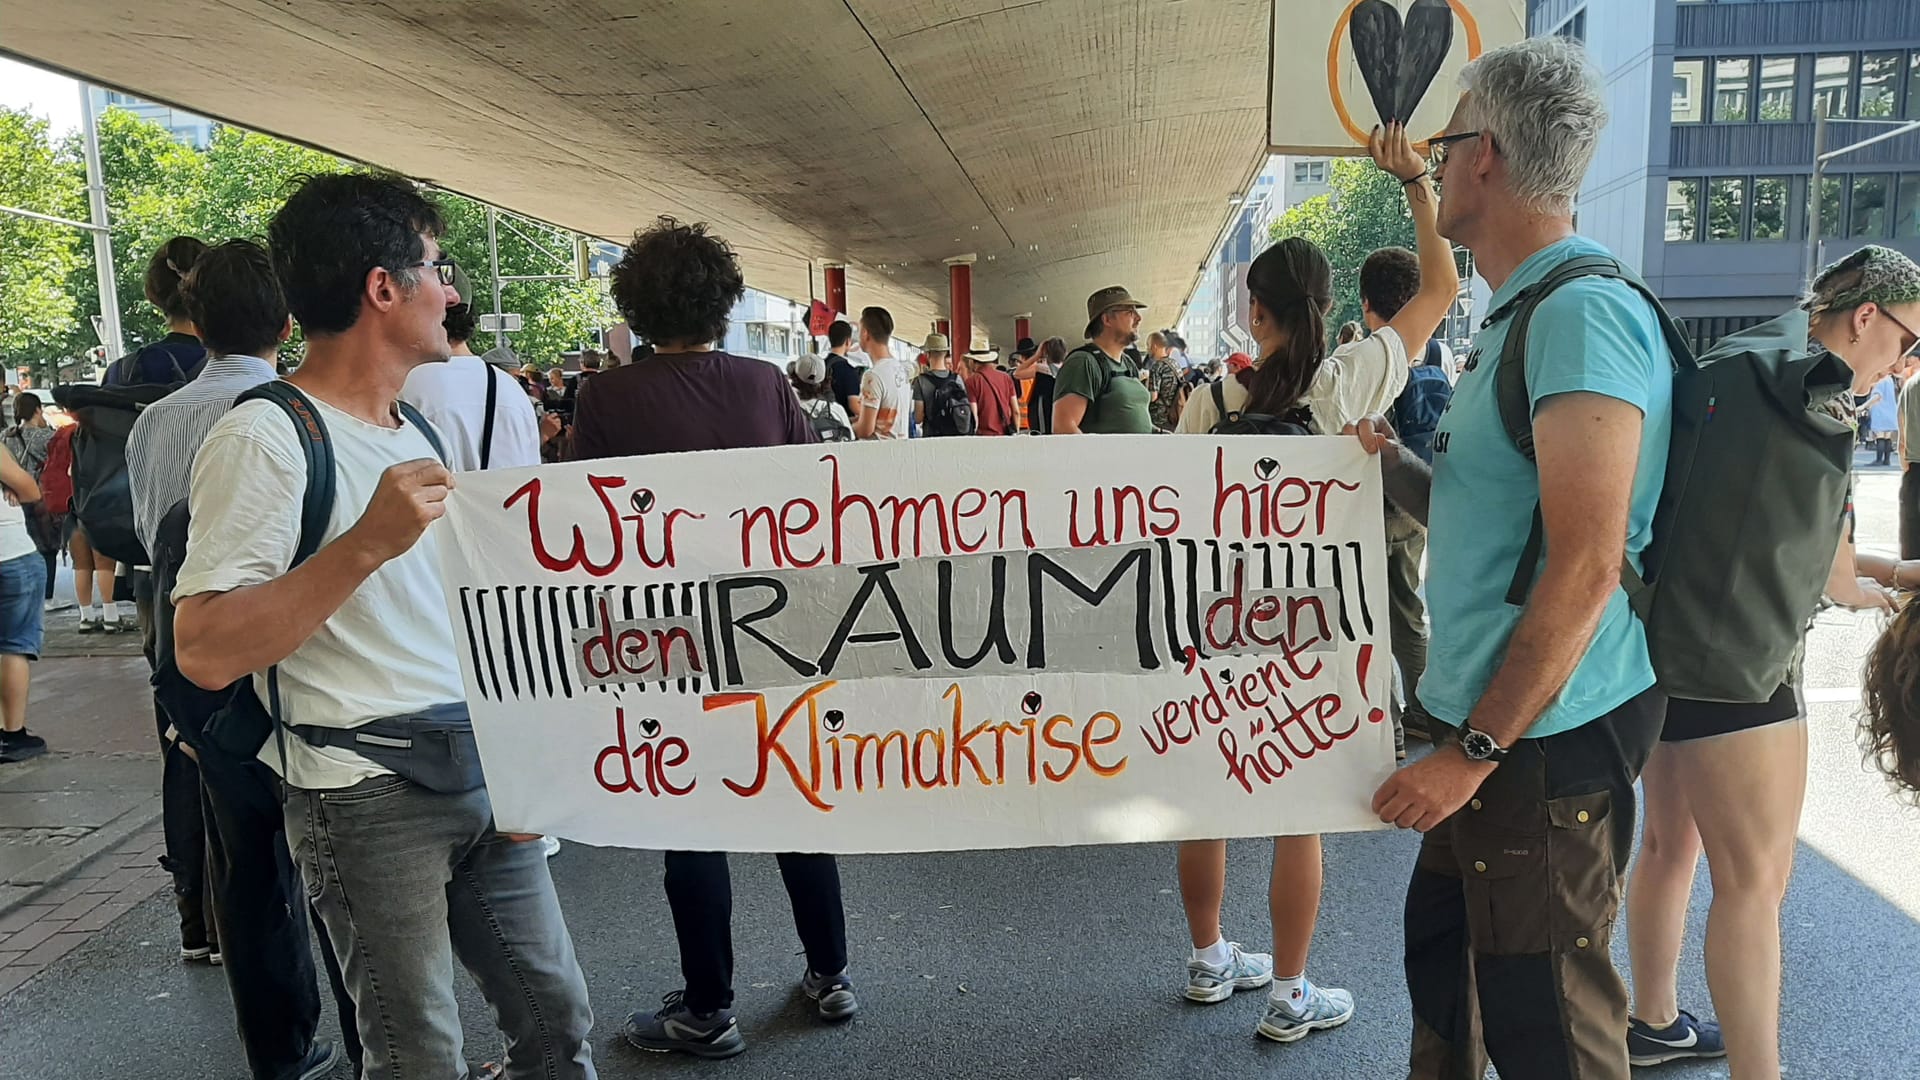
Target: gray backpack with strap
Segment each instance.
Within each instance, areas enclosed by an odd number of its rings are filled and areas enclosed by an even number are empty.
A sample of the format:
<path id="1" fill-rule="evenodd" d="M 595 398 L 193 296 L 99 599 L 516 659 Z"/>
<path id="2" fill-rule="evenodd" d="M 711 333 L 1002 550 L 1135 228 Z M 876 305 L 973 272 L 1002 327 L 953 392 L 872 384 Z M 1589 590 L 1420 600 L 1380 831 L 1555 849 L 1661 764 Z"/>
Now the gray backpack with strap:
<path id="1" fill-rule="evenodd" d="M 1650 656 L 1663 692 L 1692 701 L 1767 702 L 1787 679 L 1809 618 L 1817 607 L 1840 539 L 1852 463 L 1852 431 L 1821 406 L 1848 387 L 1852 376 L 1842 361 L 1808 345 L 1808 316 L 1800 309 L 1725 338 L 1696 360 L 1678 326 L 1643 282 L 1611 257 L 1589 256 L 1570 260 L 1493 312 L 1482 326 L 1511 318 L 1495 377 L 1502 422 L 1516 447 L 1533 461 L 1532 411 L 1525 362 L 1528 325 L 1539 302 L 1565 283 L 1584 277 L 1608 277 L 1629 284 L 1654 308 L 1674 364 L 1672 439 L 1666 463 L 1665 483 L 1641 575 L 1628 561 L 1621 569 L 1622 583 L 1646 629 Z M 1539 510 L 1506 599 L 1523 606 L 1546 550 Z"/>

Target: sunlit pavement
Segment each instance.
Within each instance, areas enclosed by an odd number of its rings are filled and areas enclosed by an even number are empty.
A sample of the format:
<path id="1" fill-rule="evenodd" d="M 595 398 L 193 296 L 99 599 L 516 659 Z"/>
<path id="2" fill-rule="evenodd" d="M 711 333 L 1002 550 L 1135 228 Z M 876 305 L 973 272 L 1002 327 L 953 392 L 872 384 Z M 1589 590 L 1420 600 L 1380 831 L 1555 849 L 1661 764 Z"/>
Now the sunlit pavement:
<path id="1" fill-rule="evenodd" d="M 852 955 L 864 1011 L 849 1026 L 817 1026 L 793 986 L 803 965 L 773 861 L 764 855 L 736 858 L 737 1007 L 751 1050 L 727 1065 L 632 1052 L 617 1038 L 621 1019 L 679 984 L 657 853 L 569 847 L 552 865 L 598 1011 L 595 1039 L 602 1076 L 901 1077 L 1401 1077 L 1409 1019 L 1398 966 L 1400 895 L 1415 846 L 1413 837 L 1381 833 L 1328 838 L 1326 895 L 1311 973 L 1319 982 L 1353 988 L 1360 1011 L 1349 1026 L 1282 1047 L 1254 1037 L 1263 997 L 1258 991 L 1212 1007 L 1182 1002 L 1185 938 L 1167 845 L 852 858 L 843 861 Z M 1875 629 L 1872 618 L 1836 612 L 1821 617 L 1809 650 L 1811 771 L 1800 858 L 1783 920 L 1787 943 L 1786 1062 L 1791 1075 L 1830 1079 L 1906 1076 L 1920 1056 L 1912 975 L 1920 944 L 1920 816 L 1893 800 L 1881 780 L 1863 769 L 1854 731 L 1859 662 Z M 176 962 L 172 907 L 163 894 L 140 905 L 0 1003 L 0 1059 L 7 1075 L 44 1080 L 243 1076 L 222 974 Z M 1227 924 L 1231 936 L 1256 948 L 1267 945 L 1264 844 L 1233 845 Z M 1893 547 L 1895 476 L 1873 471 L 1857 485 L 1863 544 Z M 1703 870 L 1682 965 L 1683 1006 L 1711 1015 L 1699 953 L 1708 894 Z M 472 1061 L 499 1056 L 483 1003 L 460 981 Z M 1642 1071 L 1679 1080 L 1725 1075 L 1724 1064 L 1694 1064 Z M 1624 963 L 1624 932 L 1614 950 Z"/>

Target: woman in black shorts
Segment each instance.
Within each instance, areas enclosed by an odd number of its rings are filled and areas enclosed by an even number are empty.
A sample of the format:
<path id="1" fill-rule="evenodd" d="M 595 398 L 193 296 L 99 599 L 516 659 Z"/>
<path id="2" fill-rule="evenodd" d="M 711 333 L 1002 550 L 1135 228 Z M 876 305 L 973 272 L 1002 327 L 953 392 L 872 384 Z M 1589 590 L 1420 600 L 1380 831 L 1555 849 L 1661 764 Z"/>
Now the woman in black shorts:
<path id="1" fill-rule="evenodd" d="M 1791 872 L 1806 781 L 1808 742 L 1796 686 L 1788 684 L 1762 703 L 1736 704 L 1671 700 L 1663 736 L 1643 772 L 1645 834 L 1628 886 L 1628 914 L 1635 1006 L 1627 1038 L 1634 1065 L 1726 1054 L 1733 1080 L 1779 1080 L 1780 908 Z M 1805 305 L 1811 316 L 1811 345 L 1844 359 L 1854 374 L 1855 387 L 1871 387 L 1920 342 L 1920 266 L 1891 249 L 1868 246 L 1823 271 Z M 1706 970 L 1720 1024 L 1698 1021 L 1677 1007 L 1677 966 L 1696 866 L 1703 847 L 1714 887 L 1707 927 Z M 1856 610 L 1893 607 L 1889 593 L 1855 566 L 1851 504 L 1826 591 L 1830 601 Z"/>

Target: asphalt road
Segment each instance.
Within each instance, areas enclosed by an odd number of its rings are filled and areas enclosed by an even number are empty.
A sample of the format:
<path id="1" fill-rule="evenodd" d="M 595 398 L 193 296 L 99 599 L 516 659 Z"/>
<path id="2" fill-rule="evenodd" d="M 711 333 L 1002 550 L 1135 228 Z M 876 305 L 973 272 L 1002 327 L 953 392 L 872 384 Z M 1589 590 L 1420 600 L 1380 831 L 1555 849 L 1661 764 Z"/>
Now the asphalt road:
<path id="1" fill-rule="evenodd" d="M 865 1009 L 850 1026 L 817 1026 L 792 986 L 802 965 L 772 858 L 736 859 L 737 1007 L 751 1050 L 729 1063 L 704 1063 L 631 1051 L 618 1041 L 620 1019 L 678 985 L 676 956 L 655 853 L 570 847 L 552 865 L 599 1014 L 594 1036 L 602 1077 L 642 1076 L 1091 1078 L 1298 1076 L 1401 1077 L 1409 1020 L 1398 967 L 1398 903 L 1415 840 L 1386 833 L 1328 837 L 1326 897 L 1311 972 L 1318 981 L 1354 989 L 1360 1012 L 1349 1026 L 1282 1047 L 1255 1038 L 1261 994 L 1203 1007 L 1181 1001 L 1185 938 L 1167 845 L 852 858 L 843 861 L 854 970 Z M 1784 915 L 1788 967 L 1784 1035 L 1788 1073 L 1827 1080 L 1909 1075 L 1920 1054 L 1911 970 L 1920 952 L 1920 812 L 1901 806 L 1863 766 L 1852 734 L 1858 666 L 1875 624 L 1864 616 L 1833 612 L 1821 618 L 1810 648 L 1811 778 L 1800 857 Z M 243 1076 L 224 982 L 218 970 L 183 967 L 175 960 L 171 906 L 158 896 L 0 1003 L 0 1057 L 6 1076 L 50 1080 L 196 1080 Z M 1239 941 L 1264 946 L 1265 845 L 1233 845 L 1226 926 Z M 1864 475 L 1857 490 L 1864 544 L 1892 546 L 1894 479 Z M 1699 957 L 1708 888 L 1701 874 L 1682 971 L 1683 1005 L 1711 1014 Z M 471 1059 L 489 1058 L 498 1047 L 484 1005 L 463 981 L 461 991 Z M 1644 1074 L 1685 1080 L 1726 1075 L 1723 1065 L 1670 1065 Z"/>

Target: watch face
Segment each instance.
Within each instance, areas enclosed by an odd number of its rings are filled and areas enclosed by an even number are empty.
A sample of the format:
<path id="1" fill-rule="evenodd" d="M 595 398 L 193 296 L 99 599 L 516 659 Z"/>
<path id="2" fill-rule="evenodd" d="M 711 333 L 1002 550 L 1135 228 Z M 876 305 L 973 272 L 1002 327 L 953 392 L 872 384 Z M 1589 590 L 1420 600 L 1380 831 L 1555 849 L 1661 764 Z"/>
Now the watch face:
<path id="1" fill-rule="evenodd" d="M 1473 731 L 1466 734 L 1463 739 L 1463 748 L 1469 757 L 1478 760 L 1484 760 L 1497 750 L 1497 746 L 1489 735 L 1477 731 Z"/>

